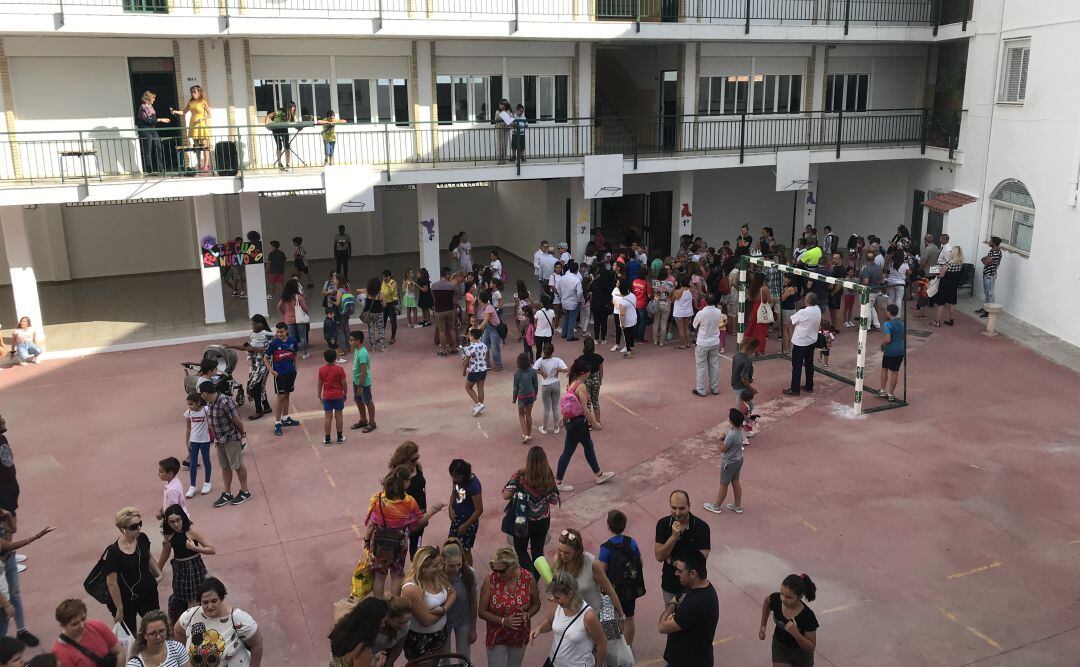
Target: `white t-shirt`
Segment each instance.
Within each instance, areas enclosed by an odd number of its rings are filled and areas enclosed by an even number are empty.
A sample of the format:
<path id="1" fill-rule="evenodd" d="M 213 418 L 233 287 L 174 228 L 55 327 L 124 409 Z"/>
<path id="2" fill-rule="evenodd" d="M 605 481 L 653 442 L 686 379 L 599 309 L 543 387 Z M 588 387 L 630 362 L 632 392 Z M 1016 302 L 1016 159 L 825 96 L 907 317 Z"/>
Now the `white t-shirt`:
<path id="1" fill-rule="evenodd" d="M 182 614 L 179 621 L 187 636 L 187 650 L 189 657 L 201 656 L 201 664 L 222 667 L 247 667 L 250 663 L 250 653 L 243 642 L 252 638 L 258 629 L 257 622 L 246 612 L 234 607 L 230 615 L 223 618 L 207 618 L 200 607 L 192 607 Z"/>
<path id="2" fill-rule="evenodd" d="M 537 310 L 534 315 L 535 329 L 534 336 L 548 338 L 552 337 L 552 324 L 555 314 L 552 308 Z"/>
<path id="3" fill-rule="evenodd" d="M 183 644 L 171 639 L 166 639 L 166 656 L 164 662 L 157 664 L 152 664 L 144 661 L 138 656 L 133 657 L 127 661 L 126 667 L 182 667 L 190 664 L 189 656 Z"/>
<path id="4" fill-rule="evenodd" d="M 541 358 L 536 360 L 533 366 L 534 369 L 541 373 L 540 379 L 542 385 L 558 384 L 558 378 L 557 371 L 568 371 L 568 368 L 563 360 L 557 357 Z"/>
<path id="5" fill-rule="evenodd" d="M 615 311 L 620 317 L 620 323 L 624 329 L 631 327 L 636 326 L 637 322 L 636 297 L 632 294 L 628 296 L 621 296 L 614 299 L 613 304 L 615 307 Z"/>
<path id="6" fill-rule="evenodd" d="M 817 341 L 821 320 L 821 309 L 816 305 L 802 308 L 791 316 L 790 321 L 794 326 L 791 341 L 791 345 L 806 346 L 814 345 Z"/>
<path id="7" fill-rule="evenodd" d="M 696 338 L 696 344 L 700 347 L 718 346 L 720 342 L 719 329 L 727 318 L 720 309 L 714 306 L 707 306 L 697 313 L 692 322 L 697 331 Z"/>
<path id="8" fill-rule="evenodd" d="M 211 442 L 209 427 L 209 408 L 205 405 L 197 411 L 193 411 L 188 408 L 182 415 L 190 421 L 190 442 L 201 443 L 206 443 Z"/>

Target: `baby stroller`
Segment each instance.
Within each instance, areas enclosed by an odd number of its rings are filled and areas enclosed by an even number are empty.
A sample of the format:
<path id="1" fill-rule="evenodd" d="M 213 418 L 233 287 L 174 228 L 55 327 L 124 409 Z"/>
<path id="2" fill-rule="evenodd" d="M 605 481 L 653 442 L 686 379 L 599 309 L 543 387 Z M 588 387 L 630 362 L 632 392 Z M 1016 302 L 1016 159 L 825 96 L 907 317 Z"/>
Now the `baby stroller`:
<path id="1" fill-rule="evenodd" d="M 200 374 L 200 368 L 205 360 L 216 363 L 216 370 L 212 379 L 217 384 L 219 392 L 227 395 L 234 399 L 238 406 L 243 405 L 245 398 L 244 387 L 242 383 L 235 380 L 233 376 L 238 360 L 236 351 L 221 345 L 210 345 L 205 348 L 202 360 L 198 362 L 182 362 L 181 366 L 185 369 L 184 386 L 185 394 L 197 393 L 197 383 L 201 381 Z"/>

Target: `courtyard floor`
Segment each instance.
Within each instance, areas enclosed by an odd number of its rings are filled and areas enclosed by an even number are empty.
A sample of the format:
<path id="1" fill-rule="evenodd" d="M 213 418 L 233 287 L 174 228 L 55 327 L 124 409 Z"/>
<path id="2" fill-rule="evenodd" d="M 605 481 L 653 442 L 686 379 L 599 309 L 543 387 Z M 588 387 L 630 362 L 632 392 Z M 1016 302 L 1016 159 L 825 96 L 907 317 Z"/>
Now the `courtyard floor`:
<path id="1" fill-rule="evenodd" d="M 655 520 L 666 514 L 668 493 L 678 487 L 689 491 L 694 512 L 713 527 L 709 572 L 722 606 L 714 647 L 718 665 L 768 665 L 769 645 L 756 639 L 762 599 L 789 573 L 809 573 L 819 585 L 817 665 L 1073 665 L 1080 650 L 1080 602 L 1072 585 L 1080 562 L 1080 521 L 1074 492 L 1080 473 L 1080 414 L 1077 409 L 1078 376 L 1004 338 L 987 339 L 976 320 L 957 317 L 957 326 L 911 338 L 908 407 L 851 418 L 852 388 L 822 377 L 814 394 L 791 399 L 780 394 L 791 373 L 784 359 L 756 364 L 763 427 L 746 452 L 744 514 L 711 515 L 700 508 L 715 492 L 719 475 L 717 434 L 730 405 L 730 362 L 721 360 L 721 396 L 700 399 L 692 395 L 693 352 L 646 346 L 630 361 L 607 351 L 602 396 L 604 429 L 594 434 L 602 466 L 618 474 L 608 485 L 596 487 L 580 452 L 571 464 L 568 481 L 577 487 L 553 513 L 552 531 L 577 526 L 593 554 L 607 537 L 604 517 L 611 508 L 623 508 L 646 557 L 647 596 L 637 603 L 637 664 L 662 664 L 663 638 L 654 631 L 660 608 L 659 565 L 651 558 Z M 368 436 L 351 430 L 344 446 L 323 447 L 315 381 L 318 354 L 302 367 L 292 413 L 304 423 L 275 439 L 268 419 L 253 423 L 247 455 L 254 498 L 240 507 L 211 508 L 221 477 L 214 471 L 215 492 L 191 500 L 193 520 L 219 551 L 206 564 L 230 589 L 229 601 L 252 613 L 264 631 L 266 666 L 325 664 L 333 602 L 347 595 L 367 505 L 394 447 L 407 438 L 420 443 L 431 503 L 450 496 L 447 465 L 454 456 L 469 459 L 485 487 L 486 508 L 476 549 L 482 574 L 491 551 L 504 543 L 498 489 L 525 460 L 510 395 L 516 342 L 505 347 L 506 372 L 490 374 L 485 416 L 472 418 L 458 363 L 432 355 L 431 330 L 400 329 L 396 346 L 373 360 L 379 429 Z M 124 505 L 141 506 L 157 550 L 160 542 L 150 520 L 162 495 L 155 462 L 180 452 L 184 435 L 181 361 L 199 359 L 202 343 L 65 359 L 0 370 L 0 395 L 22 487 L 20 527 L 26 535 L 48 524 L 58 530 L 30 547 L 21 586 L 31 629 L 44 639 L 56 636 L 53 608 L 62 598 L 84 596 L 80 583 L 106 545 L 117 537 L 112 515 Z M 854 332 L 845 329 L 833 351 L 835 367 L 852 358 Z M 877 385 L 880 336 L 871 336 L 868 385 Z M 529 667 L 542 663 L 552 636 L 547 634 L 526 654 Z M 562 449 L 561 436 L 535 436 L 554 463 Z M 446 535 L 446 513 L 434 518 L 425 539 L 432 544 Z M 557 343 L 557 353 L 569 362 L 580 352 L 580 343 Z M 91 617 L 107 619 L 107 610 L 91 602 Z M 484 666 L 482 627 L 474 661 Z M 168 572 L 160 590 L 163 604 L 168 594 Z"/>

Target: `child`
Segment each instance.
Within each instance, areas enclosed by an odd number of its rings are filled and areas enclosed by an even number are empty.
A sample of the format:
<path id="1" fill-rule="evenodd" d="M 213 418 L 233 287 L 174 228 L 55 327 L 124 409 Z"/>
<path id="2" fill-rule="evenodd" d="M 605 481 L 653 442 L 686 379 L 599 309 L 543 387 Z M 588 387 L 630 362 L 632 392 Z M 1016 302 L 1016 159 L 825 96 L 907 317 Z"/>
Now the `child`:
<path id="1" fill-rule="evenodd" d="M 345 440 L 343 433 L 343 416 L 344 400 L 347 393 L 347 383 L 345 371 L 342 367 L 336 364 L 336 350 L 326 349 L 323 356 L 326 363 L 319 369 L 317 383 L 317 395 L 323 406 L 324 412 L 324 445 L 331 446 L 331 422 L 336 421 L 337 444 L 342 444 Z"/>
<path id="2" fill-rule="evenodd" d="M 294 246 L 294 268 L 300 277 L 307 275 L 306 287 L 310 289 L 313 285 L 308 267 L 306 263 L 306 250 L 302 247 L 303 237 L 295 237 L 291 239 Z"/>
<path id="3" fill-rule="evenodd" d="M 464 551 L 464 558 L 466 565 L 472 566 L 472 551 L 478 529 L 478 521 L 483 512 L 482 487 L 470 464 L 463 459 L 453 459 L 449 466 L 449 473 L 453 484 L 450 503 L 451 521 L 448 537 L 457 537 Z"/>
<path id="4" fill-rule="evenodd" d="M 170 457 L 160 460 L 158 473 L 159 479 L 165 483 L 163 494 L 163 503 L 155 516 L 160 521 L 164 516 L 164 509 L 176 504 L 180 505 L 187 513 L 187 505 L 182 483 L 177 478 L 180 468 L 180 461 L 174 457 Z"/>
<path id="5" fill-rule="evenodd" d="M 544 409 L 544 415 L 542 425 L 538 429 L 540 433 L 545 435 L 548 433 L 547 426 L 550 415 L 555 435 L 560 432 L 560 411 L 558 405 L 560 398 L 560 386 L 558 374 L 569 370 L 562 358 L 554 357 L 554 348 L 550 340 L 543 345 L 542 357 L 536 360 L 533 367 L 538 372 L 541 379 L 541 398 Z"/>
<path id="6" fill-rule="evenodd" d="M 612 537 L 600 546 L 597 558 L 611 583 L 614 589 L 626 618 L 623 626 L 623 630 L 627 644 L 632 645 L 635 633 L 634 617 L 637 598 L 642 597 L 645 593 L 641 552 L 636 540 L 623 534 L 626 527 L 627 517 L 621 510 L 611 510 L 607 516 L 607 525 Z"/>
<path id="7" fill-rule="evenodd" d="M 517 403 L 519 420 L 522 433 L 522 444 L 526 444 L 531 441 L 532 421 L 532 409 L 536 398 L 538 386 L 537 372 L 531 366 L 531 352 L 523 352 L 517 356 L 517 369 L 514 373 L 512 402 Z"/>
<path id="8" fill-rule="evenodd" d="M 855 304 L 856 294 L 852 289 L 845 287 L 843 291 L 842 313 L 843 327 L 853 327 L 857 326 L 851 319 Z M 846 273 L 845 280 L 852 282 L 858 282 L 854 267 L 849 265 Z"/>
<path id="9" fill-rule="evenodd" d="M 728 429 L 721 445 L 722 459 L 721 484 L 715 503 L 707 503 L 703 506 L 707 511 L 718 514 L 722 513 L 723 503 L 726 497 L 729 485 L 734 487 L 734 503 L 726 505 L 727 509 L 737 514 L 741 514 L 744 510 L 741 506 L 742 492 L 740 481 L 740 473 L 743 462 L 743 451 L 746 440 L 744 428 L 744 415 L 740 410 L 733 408 L 729 410 Z"/>
<path id="10" fill-rule="evenodd" d="M 833 341 L 838 330 L 834 328 L 828 322 L 822 322 L 819 332 L 819 336 L 816 345 L 821 351 L 820 356 L 823 367 L 828 368 L 831 348 Z"/>
<path id="11" fill-rule="evenodd" d="M 916 271 L 916 278 L 914 282 L 917 296 L 916 313 L 916 318 L 920 320 L 925 319 L 925 310 L 929 305 L 929 297 L 927 292 L 930 282 L 928 277 L 921 269 Z"/>
<path id="12" fill-rule="evenodd" d="M 474 402 L 473 411 L 474 417 L 480 415 L 485 408 L 484 401 L 484 385 L 490 361 L 490 353 L 487 345 L 480 341 L 481 331 L 473 326 L 469 331 L 470 343 L 462 349 L 463 366 L 462 375 L 467 378 L 465 386 L 466 391 Z"/>
<path id="13" fill-rule="evenodd" d="M 324 339 L 329 349 L 338 351 L 337 331 L 333 308 L 327 307 L 324 312 L 325 316 L 323 324 L 323 331 Z"/>
<path id="14" fill-rule="evenodd" d="M 182 414 L 186 419 L 186 429 L 185 440 L 187 444 L 190 478 L 190 485 L 185 497 L 190 498 L 195 495 L 198 469 L 198 462 L 201 454 L 204 470 L 204 483 L 201 490 L 202 495 L 208 494 L 211 489 L 211 471 L 210 454 L 211 440 L 209 426 L 209 410 L 200 394 L 192 393 L 187 396 L 187 410 Z"/>
<path id="15" fill-rule="evenodd" d="M 369 433 L 376 430 L 375 412 L 372 395 L 372 366 L 370 354 L 364 345 L 365 336 L 362 330 L 350 333 L 350 341 L 353 351 L 353 378 L 354 400 L 359 413 L 359 419 L 351 428 L 360 430 L 364 433 Z"/>
<path id="16" fill-rule="evenodd" d="M 288 335 L 287 325 L 283 322 L 277 322 L 275 329 L 276 338 L 267 345 L 264 356 L 274 380 L 276 399 L 274 410 L 275 418 L 274 435 L 280 437 L 283 433 L 283 426 L 293 426 L 301 424 L 289 416 L 290 395 L 294 389 L 297 372 L 295 361 L 299 349 L 297 341 Z"/>
<path id="17" fill-rule="evenodd" d="M 284 286 L 284 282 L 285 268 L 287 260 L 286 256 L 280 248 L 280 243 L 276 240 L 271 240 L 270 243 L 272 249 L 267 255 L 266 260 L 268 277 L 268 281 L 270 288 L 270 293 L 266 298 L 272 301 L 278 298 Z"/>
<path id="18" fill-rule="evenodd" d="M 525 162 L 525 137 L 527 121 L 523 104 L 518 104 L 515 111 L 511 144 L 512 153 L 515 159 L 521 162 Z"/>
<path id="19" fill-rule="evenodd" d="M 325 114 L 325 118 L 316 120 L 316 124 L 325 126 L 322 131 L 322 138 L 324 143 L 325 165 L 334 165 L 334 151 L 336 143 L 336 129 L 334 125 L 347 122 L 336 118 L 334 109 L 328 109 Z"/>
<path id="20" fill-rule="evenodd" d="M 408 328 L 419 328 L 422 326 L 417 315 L 417 310 L 419 290 L 413 269 L 408 269 L 403 280 L 404 293 L 403 300 L 403 305 L 406 311 L 407 319 Z"/>

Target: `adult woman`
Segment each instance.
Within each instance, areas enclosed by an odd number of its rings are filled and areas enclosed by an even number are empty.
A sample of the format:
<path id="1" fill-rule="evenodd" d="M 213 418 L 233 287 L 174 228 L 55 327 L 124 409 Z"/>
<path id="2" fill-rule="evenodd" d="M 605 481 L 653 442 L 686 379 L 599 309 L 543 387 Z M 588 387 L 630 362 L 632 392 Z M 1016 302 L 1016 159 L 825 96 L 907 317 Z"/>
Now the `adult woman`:
<path id="1" fill-rule="evenodd" d="M 585 382 L 592 369 L 591 362 L 587 359 L 579 357 L 571 366 L 568 376 L 568 386 L 566 394 L 560 401 L 561 420 L 565 427 L 564 450 L 558 462 L 556 484 L 560 491 L 572 491 L 574 487 L 563 483 L 564 476 L 570 461 L 579 443 L 583 446 L 586 459 L 595 476 L 596 484 L 603 484 L 614 476 L 614 472 L 602 470 L 596 458 L 590 430 L 601 430 L 602 426 L 593 415 Z"/>
<path id="2" fill-rule="evenodd" d="M 372 569 L 375 575 L 373 595 L 384 595 L 387 576 L 391 579 L 390 594 L 395 595 L 400 594 L 404 573 L 404 566 L 410 538 L 414 530 L 422 530 L 432 516 L 444 508 L 441 504 L 435 506 L 427 513 L 422 512 L 414 498 L 405 491 L 410 469 L 401 465 L 386 476 L 383 482 L 383 491 L 374 494 L 370 500 L 365 522 L 367 527 L 365 541 L 374 558 Z M 388 546 L 386 542 L 395 537 L 399 540 L 395 547 Z M 385 535 L 376 540 L 377 529 Z"/>
<path id="3" fill-rule="evenodd" d="M 126 663 L 127 667 L 179 667 L 189 664 L 189 657 L 182 643 L 169 638 L 168 620 L 165 613 L 160 611 L 152 611 L 142 617 L 130 658 Z"/>
<path id="4" fill-rule="evenodd" d="M 157 563 L 152 557 L 150 540 L 142 531 L 143 523 L 139 509 L 132 507 L 125 507 L 118 511 L 115 517 L 115 524 L 122 536 L 106 549 L 102 559 L 109 595 L 107 606 L 117 623 L 123 622 L 129 630 L 136 628 L 136 617 L 159 609 L 157 584 L 162 576 Z"/>
<path id="5" fill-rule="evenodd" d="M 961 277 L 962 268 L 964 263 L 964 255 L 960 246 L 954 244 L 946 266 L 942 267 L 938 291 L 931 303 L 937 306 L 935 319 L 930 326 L 940 327 L 942 322 L 941 316 L 943 306 L 947 307 L 949 319 L 943 321 L 946 325 L 953 326 L 954 322 L 953 306 L 957 303 L 957 291 Z"/>
<path id="6" fill-rule="evenodd" d="M 449 640 L 449 631 L 446 624 L 446 612 L 456 603 L 456 594 L 446 576 L 439 550 L 432 546 L 424 546 L 418 550 L 412 560 L 401 594 L 410 602 L 413 615 L 409 632 L 405 640 L 404 651 L 406 659 L 411 660 L 444 652 Z"/>
<path id="7" fill-rule="evenodd" d="M 190 98 L 182 110 L 169 109 L 172 114 L 181 118 L 188 114 L 188 137 L 191 141 L 195 151 L 199 171 L 209 171 L 208 161 L 210 137 L 209 127 L 211 115 L 211 107 L 205 96 L 202 88 L 198 85 L 192 85 L 189 90 Z"/>
<path id="8" fill-rule="evenodd" d="M 291 167 L 291 152 L 289 129 L 285 124 L 297 122 L 297 112 L 295 102 L 290 101 L 285 109 L 280 108 L 275 111 L 268 112 L 264 120 L 264 124 L 269 126 L 276 145 L 277 152 L 275 162 L 280 170 L 285 170 Z M 285 159 L 285 166 L 281 163 L 283 155 Z"/>
<path id="9" fill-rule="evenodd" d="M 653 318 L 652 330 L 654 346 L 663 346 L 666 342 L 669 320 L 672 308 L 671 298 L 674 287 L 669 279 L 669 271 L 661 265 L 655 273 L 656 278 L 652 282 L 653 299 L 657 305 L 657 311 Z M 660 261 L 658 255 L 656 261 Z"/>
<path id="10" fill-rule="evenodd" d="M 421 512 L 427 512 L 426 491 L 426 481 L 420 461 L 420 456 L 418 445 L 412 441 L 405 441 L 397 447 L 391 457 L 388 466 L 392 472 L 403 466 L 408 470 L 408 476 L 405 481 L 407 494 L 414 498 Z M 423 535 L 425 523 L 409 538 L 409 553 L 410 557 L 416 552 Z M 440 504 L 440 508 L 446 506 Z"/>
<path id="11" fill-rule="evenodd" d="M 602 594 L 609 597 L 621 627 L 626 617 L 620 601 L 606 574 L 606 569 L 593 555 L 585 551 L 580 532 L 572 528 L 561 531 L 553 572 L 563 572 L 574 578 L 577 593 L 598 615 L 603 608 Z M 608 664 L 619 667 L 633 665 L 633 659 L 624 639 L 611 640 L 607 648 Z"/>
<path id="12" fill-rule="evenodd" d="M 58 660 L 54 664 L 83 666 L 95 664 L 86 660 L 85 651 L 102 659 L 100 664 L 109 664 L 109 659 L 118 665 L 124 656 L 124 646 L 117 641 L 116 636 L 106 624 L 97 620 L 87 620 L 87 607 L 80 599 L 66 599 L 57 606 L 54 616 L 61 627 L 60 636 L 50 649 Z"/>
<path id="13" fill-rule="evenodd" d="M 387 307 L 382 294 L 382 283 L 379 278 L 373 277 L 367 283 L 365 292 L 366 296 L 363 307 L 363 311 L 369 318 L 367 322 L 368 330 L 368 344 L 372 351 L 380 349 L 384 352 L 387 348 L 387 343 L 385 337 L 385 321 L 384 313 Z"/>
<path id="14" fill-rule="evenodd" d="M 263 639 L 257 623 L 251 615 L 239 608 L 225 604 L 227 592 L 222 582 L 214 577 L 207 577 L 198 590 L 198 605 L 184 612 L 174 626 L 173 633 L 176 640 L 186 644 L 188 655 L 202 659 L 198 664 L 228 667 L 260 667 L 263 653 Z"/>
<path id="15" fill-rule="evenodd" d="M 382 279 L 380 287 L 380 294 L 381 300 L 384 306 L 382 318 L 383 320 L 383 330 L 385 331 L 386 322 L 389 321 L 391 326 L 391 334 L 389 343 L 393 345 L 396 341 L 397 325 L 397 318 L 399 307 L 399 301 L 398 286 L 390 270 L 386 268 L 382 273 Z"/>
<path id="16" fill-rule="evenodd" d="M 518 557 L 510 548 L 502 547 L 495 551 L 489 563 L 490 570 L 481 587 L 478 614 L 487 624 L 486 641 L 488 667 L 520 667 L 530 635 L 530 619 L 540 610 L 540 601 L 536 581 L 531 573 L 518 562 Z"/>
<path id="17" fill-rule="evenodd" d="M 246 384 L 246 392 L 255 409 L 254 414 L 248 417 L 252 421 L 272 412 L 266 393 L 266 383 L 269 373 L 264 360 L 265 348 L 275 336 L 264 315 L 257 313 L 250 318 L 252 332 L 248 341 L 239 345 L 227 345 L 227 347 L 248 353 L 249 372 Z"/>
<path id="18" fill-rule="evenodd" d="M 689 324 L 694 314 L 693 301 L 693 294 L 690 288 L 690 276 L 684 273 L 678 276 L 678 286 L 673 293 L 674 304 L 672 314 L 675 319 L 680 342 L 675 347 L 679 349 L 687 349 L 690 343 L 689 334 Z"/>
<path id="19" fill-rule="evenodd" d="M 784 275 L 784 285 L 781 294 L 781 318 L 783 341 L 783 350 L 791 350 L 790 342 L 792 331 L 790 320 L 797 310 L 797 303 L 799 296 L 799 289 L 797 279 L 795 275 L 790 273 Z"/>
<path id="20" fill-rule="evenodd" d="M 608 320 L 612 312 L 611 293 L 615 286 L 615 276 L 606 261 L 599 265 L 590 287 L 590 300 L 594 337 L 601 345 L 605 345 L 608 332 Z"/>
<path id="21" fill-rule="evenodd" d="M 779 591 L 768 595 L 763 602 L 759 640 L 765 640 L 770 613 L 774 624 L 772 647 L 772 659 L 773 667 L 788 665 L 795 667 L 813 667 L 816 644 L 816 631 L 819 626 L 815 614 L 802 600 L 813 601 L 816 595 L 816 586 L 806 574 L 790 574 L 783 581 Z"/>
<path id="22" fill-rule="evenodd" d="M 417 281 L 418 295 L 418 306 L 421 310 L 423 319 L 420 322 L 420 326 L 431 326 L 431 313 L 434 307 L 433 296 L 431 292 L 431 285 L 430 274 L 426 268 L 420 268 Z"/>
<path id="23" fill-rule="evenodd" d="M 754 354 L 758 356 L 764 353 L 768 338 L 768 323 L 758 322 L 758 312 L 763 303 L 770 311 L 772 307 L 771 295 L 768 287 L 765 283 L 765 276 L 761 273 L 753 273 L 746 295 L 748 300 L 753 299 L 751 308 L 746 315 L 747 321 L 745 336 L 758 340 L 758 345 Z"/>
<path id="24" fill-rule="evenodd" d="M 166 124 L 171 122 L 171 118 L 159 119 L 153 104 L 157 95 L 150 91 L 145 91 L 142 95 L 139 110 L 136 115 L 136 121 L 141 151 L 143 173 L 152 174 L 160 173 L 165 171 L 164 148 L 157 128 L 159 124 Z"/>
<path id="25" fill-rule="evenodd" d="M 289 336 L 297 340 L 304 360 L 309 357 L 308 349 L 309 345 L 310 315 L 299 278 L 288 280 L 284 286 L 277 308 L 287 326 Z"/>
<path id="26" fill-rule="evenodd" d="M 555 602 L 544 623 L 531 632 L 531 640 L 546 632 L 554 632 L 549 659 L 553 667 L 590 667 L 606 663 L 607 641 L 597 612 L 584 602 L 578 591 L 576 579 L 565 570 L 556 573 L 548 587 L 549 599 Z"/>
<path id="27" fill-rule="evenodd" d="M 162 522 L 162 533 L 164 537 L 161 554 L 158 559 L 158 569 L 162 569 L 172 555 L 172 591 L 167 604 L 170 619 L 175 621 L 183 611 L 197 603 L 198 588 L 206 578 L 207 571 L 201 555 L 213 555 L 217 552 L 193 526 L 191 520 L 180 505 L 172 505 L 165 510 Z"/>
<path id="28" fill-rule="evenodd" d="M 412 616 L 410 603 L 398 595 L 385 600 L 372 595 L 364 599 L 337 622 L 328 636 L 331 646 L 330 667 L 370 667 L 393 663 L 401 653 Z"/>
<path id="29" fill-rule="evenodd" d="M 888 303 L 902 309 L 905 286 L 910 273 L 910 267 L 905 259 L 906 253 L 903 247 L 898 246 L 891 249 L 887 265 L 887 285 Z"/>
<path id="30" fill-rule="evenodd" d="M 44 353 L 43 343 L 39 343 L 37 330 L 32 324 L 30 316 L 24 316 L 19 319 L 17 327 L 13 331 L 11 352 L 18 357 L 19 366 L 29 363 L 40 363 L 40 355 Z"/>
<path id="31" fill-rule="evenodd" d="M 532 446 L 528 452 L 525 467 L 517 471 L 504 487 L 503 498 L 508 501 L 502 531 L 513 537 L 514 548 L 522 568 L 535 573 L 533 562 L 542 554 L 550 524 L 550 505 L 560 503 L 559 491 L 545 452 L 541 446 Z M 519 504 L 525 528 L 516 527 Z"/>
<path id="32" fill-rule="evenodd" d="M 456 603 L 448 609 L 446 616 L 446 626 L 448 630 L 448 641 L 451 633 L 454 638 L 454 652 L 471 658 L 470 646 L 477 640 L 478 595 L 475 570 L 465 562 L 465 551 L 460 540 L 450 537 L 443 543 L 441 554 L 445 574 L 456 596 Z"/>
<path id="33" fill-rule="evenodd" d="M 502 339 L 498 331 L 501 321 L 498 311 L 492 303 L 492 290 L 483 288 L 479 293 L 481 313 L 477 327 L 482 333 L 482 340 L 491 353 L 495 371 L 502 371 L 501 345 Z"/>

